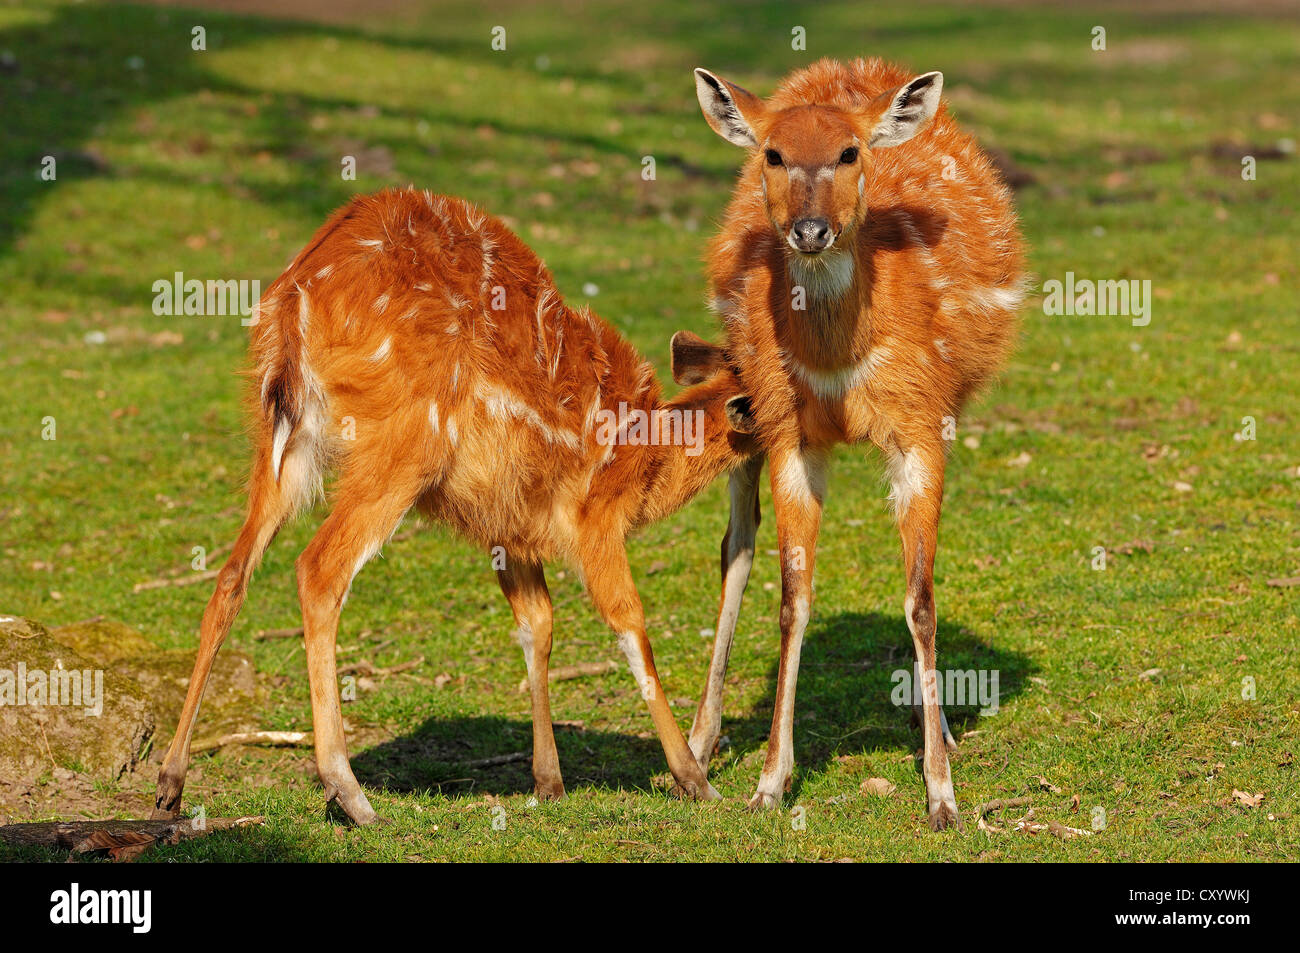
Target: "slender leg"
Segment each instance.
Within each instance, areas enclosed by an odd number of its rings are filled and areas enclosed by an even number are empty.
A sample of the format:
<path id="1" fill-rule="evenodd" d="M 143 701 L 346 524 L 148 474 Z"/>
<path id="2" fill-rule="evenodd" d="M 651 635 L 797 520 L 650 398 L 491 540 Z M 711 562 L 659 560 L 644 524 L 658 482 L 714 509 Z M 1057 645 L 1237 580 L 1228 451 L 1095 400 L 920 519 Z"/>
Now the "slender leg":
<path id="1" fill-rule="evenodd" d="M 335 799 L 356 824 L 368 824 L 377 818 L 350 767 L 343 725 L 335 658 L 336 638 L 340 612 L 355 575 L 391 535 L 421 489 L 412 475 L 389 472 L 382 483 L 367 485 L 364 477 L 351 481 L 346 476 L 337 489 L 334 509 L 296 563 L 311 695 L 317 766 L 328 802 Z"/>
<path id="2" fill-rule="evenodd" d="M 563 799 L 565 792 L 553 731 L 549 695 L 549 660 L 552 642 L 552 607 L 541 563 L 521 563 L 507 556 L 506 568 L 498 572 L 498 581 L 511 606 L 517 625 L 515 634 L 524 654 L 530 690 L 533 725 L 533 771 L 536 797 L 545 800 Z"/>
<path id="3" fill-rule="evenodd" d="M 268 437 L 262 452 L 256 456 L 250 483 L 248 513 L 230 555 L 218 576 L 216 588 L 205 609 L 200 630 L 200 645 L 175 734 L 170 742 L 159 777 L 153 813 L 155 819 L 172 819 L 179 813 L 190 754 L 190 746 L 201 703 L 216 656 L 243 604 L 249 581 L 262 556 L 280 527 L 309 491 L 302 460 L 291 454 L 284 463 L 281 481 L 277 483 L 271 471 Z"/>
<path id="4" fill-rule="evenodd" d="M 692 754 L 673 715 L 657 673 L 650 643 L 646 633 L 643 609 L 632 579 L 621 537 L 612 533 L 605 527 L 585 527 L 583 535 L 585 545 L 581 560 L 589 594 L 601 616 L 619 637 L 619 643 L 648 707 L 679 791 L 686 796 L 702 799 L 720 799 Z"/>
<path id="5" fill-rule="evenodd" d="M 912 696 L 914 700 L 911 709 L 911 720 L 913 725 L 917 727 L 924 727 L 924 711 L 921 688 L 922 683 L 921 664 L 918 659 L 914 664 L 913 692 Z M 956 752 L 959 747 L 950 730 L 940 698 L 939 713 L 945 748 L 950 752 Z"/>
<path id="6" fill-rule="evenodd" d="M 954 793 L 944 736 L 944 719 L 939 705 L 936 663 L 936 617 L 933 590 L 933 569 L 943 489 L 944 457 L 942 448 L 917 446 L 904 451 L 896 449 L 889 453 L 893 487 L 892 497 L 897 508 L 907 582 L 905 613 L 920 670 L 924 743 L 923 773 L 926 785 L 930 827 L 935 831 L 961 824 Z"/>
<path id="7" fill-rule="evenodd" d="M 699 704 L 690 735 L 689 746 L 701 769 L 707 772 L 709 761 L 720 736 L 724 681 L 742 600 L 753 564 L 757 530 L 760 519 L 758 493 L 763 457 L 756 456 L 730 473 L 730 519 L 721 547 L 722 591 L 712 655 L 704 693 Z"/>
<path id="8" fill-rule="evenodd" d="M 771 474 L 774 512 L 776 518 L 782 576 L 781 651 L 772 724 L 765 763 L 751 807 L 772 808 L 777 806 L 790 783 L 794 760 L 793 747 L 793 710 L 802 642 L 812 607 L 814 558 L 825 488 L 825 456 L 801 450 L 797 447 L 771 453 Z"/>

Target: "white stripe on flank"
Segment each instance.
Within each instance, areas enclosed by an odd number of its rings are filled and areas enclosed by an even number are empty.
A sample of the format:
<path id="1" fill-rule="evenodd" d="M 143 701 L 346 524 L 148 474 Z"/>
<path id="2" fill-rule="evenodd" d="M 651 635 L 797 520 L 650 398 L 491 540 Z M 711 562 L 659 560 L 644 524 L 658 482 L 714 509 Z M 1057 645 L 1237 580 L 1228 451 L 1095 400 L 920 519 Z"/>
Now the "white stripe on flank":
<path id="1" fill-rule="evenodd" d="M 480 297 L 487 297 L 494 259 L 495 242 L 488 235 L 484 234 L 481 236 L 482 274 L 480 285 Z M 479 225 L 474 226 L 476 230 L 481 226 L 481 220 Z"/>
<path id="2" fill-rule="evenodd" d="M 580 437 L 570 430 L 551 426 L 543 419 L 539 412 L 502 387 L 491 385 L 484 382 L 477 387 L 475 394 L 483 403 L 488 412 L 498 419 L 504 420 L 512 418 L 519 419 L 536 429 L 549 443 L 562 445 L 576 451 L 580 445 Z"/>
<path id="3" fill-rule="evenodd" d="M 295 283 L 295 287 L 299 293 L 299 304 L 298 325 L 300 338 L 305 341 L 307 334 L 309 323 L 309 306 L 308 297 L 305 291 Z"/>
<path id="4" fill-rule="evenodd" d="M 436 402 L 431 401 L 428 414 L 431 428 L 435 436 L 439 431 L 439 414 Z"/>
<path id="5" fill-rule="evenodd" d="M 1013 311 L 1019 308 L 1025 296 L 1025 290 L 1017 285 L 1009 287 L 998 287 L 978 288 L 968 292 L 968 297 L 971 304 L 980 309 L 988 311 L 993 310 Z"/>
<path id="6" fill-rule="evenodd" d="M 368 358 L 369 362 L 377 363 L 387 358 L 391 351 L 391 337 L 384 339 L 380 346 Z"/>
<path id="7" fill-rule="evenodd" d="M 584 419 L 583 430 L 584 435 L 591 433 L 595 426 L 596 415 L 600 409 L 601 397 L 601 388 L 597 386 L 593 400 Z"/>
<path id="8" fill-rule="evenodd" d="M 314 278 L 322 279 L 328 276 L 332 271 L 335 266 L 331 263 L 325 265 L 317 271 Z"/>
<path id="9" fill-rule="evenodd" d="M 382 313 L 387 307 L 389 303 L 390 297 L 387 293 L 383 293 L 372 303 L 372 309 L 378 313 Z"/>

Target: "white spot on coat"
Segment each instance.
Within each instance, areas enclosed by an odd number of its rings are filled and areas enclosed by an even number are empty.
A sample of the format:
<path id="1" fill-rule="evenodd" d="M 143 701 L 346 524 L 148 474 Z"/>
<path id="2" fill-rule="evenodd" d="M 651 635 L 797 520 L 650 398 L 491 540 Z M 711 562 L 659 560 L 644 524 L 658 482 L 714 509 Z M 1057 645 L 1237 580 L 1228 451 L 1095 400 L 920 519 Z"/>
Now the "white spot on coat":
<path id="1" fill-rule="evenodd" d="M 277 420 L 273 440 L 273 473 L 277 481 L 279 480 L 284 453 L 292 430 L 289 419 L 280 416 Z"/>
<path id="2" fill-rule="evenodd" d="M 816 453 L 792 453 L 787 456 L 776 472 L 776 480 L 781 489 L 789 496 L 802 503 L 820 502 L 824 498 L 826 487 L 826 456 Z"/>
<path id="3" fill-rule="evenodd" d="M 891 449 L 886 452 L 886 462 L 888 477 L 891 488 L 889 496 L 896 518 L 901 519 L 915 498 L 931 486 L 931 474 L 918 453 L 914 450 L 902 451 Z"/>

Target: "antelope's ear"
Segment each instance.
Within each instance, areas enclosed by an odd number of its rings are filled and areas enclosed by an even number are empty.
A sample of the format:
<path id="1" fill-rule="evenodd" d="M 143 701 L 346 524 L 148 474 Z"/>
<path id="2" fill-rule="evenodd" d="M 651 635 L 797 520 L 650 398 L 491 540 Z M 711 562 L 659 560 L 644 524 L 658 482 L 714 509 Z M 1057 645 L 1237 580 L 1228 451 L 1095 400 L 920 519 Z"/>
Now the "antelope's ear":
<path id="1" fill-rule="evenodd" d="M 732 429 L 740 433 L 751 434 L 756 430 L 756 422 L 749 396 L 744 394 L 731 397 L 725 402 L 724 409 L 728 422 Z"/>
<path id="2" fill-rule="evenodd" d="M 704 69 L 696 68 L 695 73 L 697 97 L 704 115 L 711 128 L 723 138 L 736 145 L 749 148 L 756 148 L 759 142 L 751 124 L 765 111 L 762 100 L 746 90 L 720 78 Z"/>
<path id="3" fill-rule="evenodd" d="M 681 385 L 691 385 L 701 383 L 706 380 L 723 365 L 725 360 L 722 348 L 707 341 L 689 331 L 682 330 L 675 333 L 671 340 L 671 372 L 674 381 Z"/>
<path id="4" fill-rule="evenodd" d="M 912 138 L 928 120 L 932 118 L 939 106 L 943 83 L 943 73 L 935 71 L 917 77 L 895 90 L 883 94 L 871 102 L 871 109 L 880 109 L 879 116 L 869 135 L 868 148 L 882 148 L 896 146 Z"/>

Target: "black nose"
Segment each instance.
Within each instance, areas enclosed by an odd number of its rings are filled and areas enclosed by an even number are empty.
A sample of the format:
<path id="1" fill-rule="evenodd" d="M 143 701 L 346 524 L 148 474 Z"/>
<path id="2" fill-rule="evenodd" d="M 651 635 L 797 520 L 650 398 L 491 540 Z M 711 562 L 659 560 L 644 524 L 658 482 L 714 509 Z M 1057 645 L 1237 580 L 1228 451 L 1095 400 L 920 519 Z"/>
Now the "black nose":
<path id="1" fill-rule="evenodd" d="M 831 243 L 831 230 L 829 222 L 823 218 L 806 218 L 795 222 L 792 229 L 794 243 L 801 252 L 814 253 L 822 251 Z"/>

